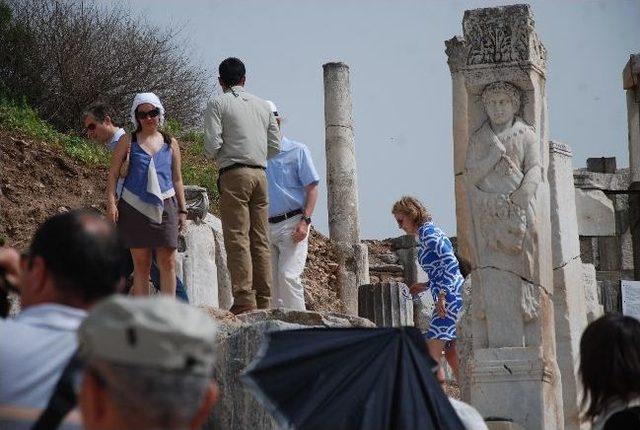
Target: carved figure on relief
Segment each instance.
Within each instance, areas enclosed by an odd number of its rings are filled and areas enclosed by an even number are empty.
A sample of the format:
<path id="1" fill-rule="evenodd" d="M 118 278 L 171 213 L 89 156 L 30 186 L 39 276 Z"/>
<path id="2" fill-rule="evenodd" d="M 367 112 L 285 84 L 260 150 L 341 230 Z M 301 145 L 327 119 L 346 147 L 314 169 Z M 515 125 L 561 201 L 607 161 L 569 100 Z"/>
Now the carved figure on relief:
<path id="1" fill-rule="evenodd" d="M 542 178 L 539 143 L 533 128 L 516 115 L 520 108 L 521 98 L 520 89 L 507 82 L 495 82 L 486 86 L 482 93 L 482 103 L 488 118 L 470 138 L 466 161 L 466 172 L 467 188 L 471 202 L 477 253 L 477 266 L 491 266 L 517 271 L 521 276 L 529 278 L 533 272 L 534 256 L 537 248 L 536 211 L 538 204 L 537 194 Z"/>

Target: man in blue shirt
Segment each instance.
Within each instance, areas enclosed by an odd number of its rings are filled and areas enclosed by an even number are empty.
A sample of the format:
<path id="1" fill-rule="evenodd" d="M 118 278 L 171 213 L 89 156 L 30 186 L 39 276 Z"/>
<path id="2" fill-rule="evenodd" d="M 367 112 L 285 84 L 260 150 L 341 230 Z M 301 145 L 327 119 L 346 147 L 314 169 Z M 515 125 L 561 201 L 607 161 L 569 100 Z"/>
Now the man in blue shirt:
<path id="1" fill-rule="evenodd" d="M 281 152 L 269 160 L 266 169 L 269 197 L 269 220 L 273 279 L 272 296 L 273 306 L 305 311 L 304 288 L 300 279 L 305 266 L 308 247 L 308 238 L 312 214 L 317 200 L 319 178 L 311 157 L 309 149 L 303 144 L 289 139 L 283 136 L 281 140 Z M 282 122 L 275 105 L 269 101 L 279 127 Z"/>
<path id="2" fill-rule="evenodd" d="M 5 407 L 40 409 L 45 407 L 63 370 L 77 348 L 76 330 L 87 314 L 87 310 L 97 301 L 114 293 L 123 281 L 122 270 L 121 246 L 113 225 L 94 212 L 83 210 L 77 210 L 53 216 L 39 227 L 27 252 L 21 256 L 13 248 L 0 248 L 0 268 L 6 273 L 9 280 L 20 291 L 22 310 L 14 319 L 0 319 L 0 408 Z"/>

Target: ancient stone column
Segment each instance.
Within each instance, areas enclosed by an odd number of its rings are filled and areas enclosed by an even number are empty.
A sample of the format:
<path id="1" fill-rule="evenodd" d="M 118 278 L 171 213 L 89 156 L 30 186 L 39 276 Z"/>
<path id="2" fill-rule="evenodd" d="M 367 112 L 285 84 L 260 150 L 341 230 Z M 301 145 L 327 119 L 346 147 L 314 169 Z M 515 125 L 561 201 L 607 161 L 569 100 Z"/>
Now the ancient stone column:
<path id="1" fill-rule="evenodd" d="M 547 170 L 549 157 L 546 94 L 546 52 L 534 30 L 534 21 L 528 4 L 465 11 L 463 22 L 463 37 L 456 37 L 446 42 L 449 65 L 452 73 L 454 102 L 454 161 L 460 254 L 471 263 L 472 301 L 472 357 L 469 372 L 468 400 L 485 416 L 505 417 L 528 429 L 558 429 L 563 427 L 562 396 L 559 370 L 556 361 L 553 303 L 553 279 Z"/>
<path id="2" fill-rule="evenodd" d="M 587 311 L 585 301 L 585 273 L 581 259 L 575 199 L 575 190 L 573 181 L 572 152 L 568 145 L 558 142 L 550 141 L 549 146 L 550 156 L 548 178 L 550 189 L 550 207 L 552 234 L 552 247 L 554 290 L 553 297 L 555 324 L 557 361 L 561 374 L 565 430 L 577 430 L 588 427 L 585 422 L 581 427 L 579 412 L 579 387 L 578 370 L 580 337 L 587 324 Z M 595 278 L 587 285 L 593 285 Z"/>
<path id="3" fill-rule="evenodd" d="M 358 289 L 358 315 L 368 319 L 373 322 L 379 327 L 390 327 L 413 326 L 413 301 L 408 288 L 404 283 L 394 282 L 383 282 L 381 283 L 360 285 Z"/>
<path id="4" fill-rule="evenodd" d="M 369 283 L 368 255 L 367 247 L 360 242 L 358 211 L 358 198 L 357 175 L 354 140 L 351 96 L 348 65 L 339 63 L 324 63 L 325 134 L 328 204 L 330 238 L 337 250 L 340 262 L 339 275 L 341 298 L 349 314 L 357 315 L 357 287 Z"/>
<path id="5" fill-rule="evenodd" d="M 628 137 L 629 163 L 631 176 L 629 189 L 630 193 L 629 204 L 630 208 L 630 227 L 632 236 L 634 268 L 634 280 L 640 280 L 640 161 L 640 53 L 631 56 L 623 71 L 623 87 L 626 92 L 628 120 Z"/>

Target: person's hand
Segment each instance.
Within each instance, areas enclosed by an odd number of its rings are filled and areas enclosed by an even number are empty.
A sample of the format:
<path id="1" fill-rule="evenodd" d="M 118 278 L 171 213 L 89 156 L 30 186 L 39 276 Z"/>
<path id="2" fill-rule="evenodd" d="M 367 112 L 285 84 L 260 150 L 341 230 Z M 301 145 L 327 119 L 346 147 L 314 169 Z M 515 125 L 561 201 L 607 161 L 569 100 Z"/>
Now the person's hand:
<path id="1" fill-rule="evenodd" d="M 303 219 L 301 219 L 294 230 L 292 234 L 292 238 L 294 243 L 298 243 L 306 238 L 309 232 L 309 224 Z"/>
<path id="2" fill-rule="evenodd" d="M 180 231 L 182 231 L 186 225 L 187 215 L 187 214 L 180 212 L 178 215 L 178 227 Z"/>
<path id="3" fill-rule="evenodd" d="M 426 290 L 426 285 L 423 283 L 414 283 L 409 289 L 410 293 L 414 296 Z"/>
<path id="4" fill-rule="evenodd" d="M 117 223 L 118 219 L 118 211 L 117 206 L 115 202 L 108 202 L 107 205 L 107 219 L 111 221 L 113 224 Z"/>
<path id="5" fill-rule="evenodd" d="M 441 294 L 440 294 L 436 303 L 436 307 L 435 308 L 436 312 L 440 318 L 444 318 L 446 315 L 446 306 L 445 295 Z"/>
<path id="6" fill-rule="evenodd" d="M 19 282 L 21 272 L 20 265 L 20 254 L 15 249 L 7 247 L 2 247 L 0 250 L 0 273 L 4 272 L 4 276 L 10 285 L 17 286 Z"/>

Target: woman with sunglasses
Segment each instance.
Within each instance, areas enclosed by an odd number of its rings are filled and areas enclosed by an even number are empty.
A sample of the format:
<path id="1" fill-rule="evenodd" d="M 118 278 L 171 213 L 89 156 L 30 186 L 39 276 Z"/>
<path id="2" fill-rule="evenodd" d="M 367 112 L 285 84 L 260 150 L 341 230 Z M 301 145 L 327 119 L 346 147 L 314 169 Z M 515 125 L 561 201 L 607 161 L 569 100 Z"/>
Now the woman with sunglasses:
<path id="1" fill-rule="evenodd" d="M 107 212 L 109 219 L 116 223 L 124 245 L 130 250 L 134 265 L 133 294 L 140 295 L 149 295 L 149 278 L 153 252 L 155 249 L 160 275 L 160 293 L 174 296 L 176 288 L 175 266 L 178 232 L 185 224 L 187 212 L 182 179 L 180 150 L 176 139 L 161 131 L 164 120 L 164 109 L 158 97 L 153 93 L 140 93 L 135 96 L 131 109 L 131 120 L 136 128 L 134 132 L 125 134 L 119 141 L 113 154 L 107 185 Z M 116 181 L 120 174 L 123 163 L 126 167 L 128 162 L 121 198 L 116 202 L 115 191 Z"/>
<path id="2" fill-rule="evenodd" d="M 415 198 L 404 196 L 393 205 L 392 212 L 400 228 L 408 234 L 417 236 L 418 242 L 418 262 L 429 277 L 429 283 L 414 283 L 410 288 L 411 295 L 416 295 L 429 289 L 436 305 L 430 321 L 430 326 L 425 336 L 428 349 L 433 358 L 439 362 L 444 349 L 446 359 L 458 380 L 458 356 L 455 343 L 457 337 L 456 326 L 462 307 L 461 288 L 464 282 L 452 244 L 446 235 L 431 220 L 431 216 L 422 203 Z"/>

